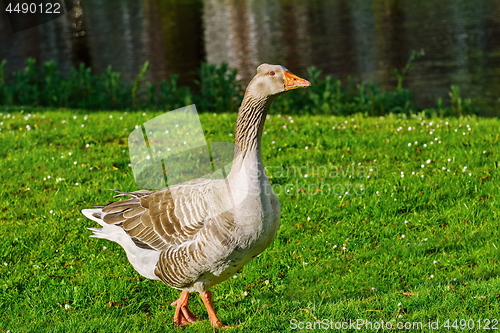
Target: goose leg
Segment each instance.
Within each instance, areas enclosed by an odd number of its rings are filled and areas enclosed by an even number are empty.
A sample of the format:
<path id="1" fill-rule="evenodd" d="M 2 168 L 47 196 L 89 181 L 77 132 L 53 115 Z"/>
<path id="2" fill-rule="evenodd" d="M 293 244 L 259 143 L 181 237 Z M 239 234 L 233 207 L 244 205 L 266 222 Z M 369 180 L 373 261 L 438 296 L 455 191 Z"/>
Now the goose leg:
<path id="1" fill-rule="evenodd" d="M 195 323 L 198 319 L 188 308 L 189 293 L 185 291 L 182 291 L 179 298 L 170 305 L 177 305 L 174 317 L 174 324 L 177 326 L 185 326 L 189 323 Z"/>
<path id="2" fill-rule="evenodd" d="M 230 326 L 224 325 L 223 325 L 217 316 L 214 309 L 212 305 L 212 293 L 211 291 L 207 291 L 203 293 L 199 293 L 207 310 L 209 317 L 211 323 L 213 327 L 219 328 L 220 327 L 224 327 L 228 328 Z"/>

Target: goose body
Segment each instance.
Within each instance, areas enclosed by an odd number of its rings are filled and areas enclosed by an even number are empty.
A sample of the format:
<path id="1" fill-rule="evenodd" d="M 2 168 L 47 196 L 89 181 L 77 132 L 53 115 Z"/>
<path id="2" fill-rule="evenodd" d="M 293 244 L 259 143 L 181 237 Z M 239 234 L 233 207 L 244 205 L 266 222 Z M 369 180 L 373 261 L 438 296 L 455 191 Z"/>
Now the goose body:
<path id="1" fill-rule="evenodd" d="M 280 204 L 267 177 L 261 155 L 261 136 L 266 115 L 271 103 L 279 94 L 297 87 L 311 85 L 308 81 L 300 79 L 281 66 L 263 64 L 257 69 L 257 74 L 247 88 L 238 116 L 235 134 L 235 152 L 231 170 L 225 179 L 200 178 L 178 184 L 156 191 L 143 190 L 130 193 L 121 192 L 118 196 L 130 196 L 127 200 L 113 202 L 108 205 L 82 211 L 84 215 L 100 224 L 102 228 L 91 228 L 95 237 L 107 239 L 118 243 L 125 249 L 129 261 L 137 272 L 146 278 L 160 280 L 171 287 L 182 290 L 180 298 L 172 304 L 177 305 L 174 321 L 175 325 L 183 325 L 198 320 L 187 308 L 189 292 L 199 292 L 207 308 L 212 325 L 216 327 L 223 326 L 213 310 L 209 288 L 226 280 L 269 246 L 277 233 L 280 219 Z"/>

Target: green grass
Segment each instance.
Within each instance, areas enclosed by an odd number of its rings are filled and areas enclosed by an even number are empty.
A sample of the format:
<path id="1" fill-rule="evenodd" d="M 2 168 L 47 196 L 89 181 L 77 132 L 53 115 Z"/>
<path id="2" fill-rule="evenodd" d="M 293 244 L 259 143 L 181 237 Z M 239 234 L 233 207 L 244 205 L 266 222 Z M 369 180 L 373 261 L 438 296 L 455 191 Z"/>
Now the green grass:
<path id="1" fill-rule="evenodd" d="M 372 321 L 407 322 L 439 320 L 441 327 L 447 319 L 476 319 L 497 318 L 500 305 L 499 200 L 500 120 L 474 117 L 442 119 L 388 115 L 383 118 L 315 116 L 284 116 L 271 115 L 264 126 L 263 157 L 276 190 L 290 189 L 278 195 L 281 203 L 281 224 L 277 237 L 270 247 L 233 278 L 213 288 L 215 308 L 221 320 L 230 325 L 244 324 L 233 331 L 250 332 L 290 331 L 292 319 L 305 322 L 326 319 L 336 322 L 360 319 Z M 81 209 L 109 202 L 114 194 L 106 189 L 136 190 L 127 150 L 127 137 L 132 129 L 161 113 L 102 112 L 85 115 L 85 111 L 34 109 L 0 109 L 0 166 L 2 180 L 0 219 L 0 332 L 212 332 L 206 312 L 198 296 L 191 295 L 191 310 L 204 321 L 184 329 L 175 328 L 172 323 L 174 308 L 169 305 L 180 293 L 160 282 L 145 279 L 133 270 L 121 248 L 115 243 L 91 238 L 87 227 L 96 227 L 95 223 L 81 216 Z M 208 141 L 231 141 L 236 114 L 201 114 L 201 122 Z M 280 169 L 303 166 L 301 175 L 281 174 Z M 355 195 L 347 184 L 363 184 L 364 195 Z M 318 193 L 322 181 L 338 191 L 328 195 L 326 186 Z"/>

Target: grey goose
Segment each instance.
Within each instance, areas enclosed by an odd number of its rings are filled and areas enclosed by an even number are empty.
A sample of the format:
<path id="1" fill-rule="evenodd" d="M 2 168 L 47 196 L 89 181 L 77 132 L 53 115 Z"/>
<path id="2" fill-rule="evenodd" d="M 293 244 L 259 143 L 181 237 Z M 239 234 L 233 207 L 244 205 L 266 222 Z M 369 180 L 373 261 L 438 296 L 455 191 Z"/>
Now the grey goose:
<path id="1" fill-rule="evenodd" d="M 231 277 L 247 263 L 261 253 L 271 244 L 278 230 L 280 218 L 280 205 L 266 174 L 261 155 L 261 137 L 266 116 L 270 106 L 277 96 L 291 89 L 310 86 L 310 82 L 298 77 L 280 65 L 261 64 L 257 69 L 257 73 L 247 87 L 238 115 L 235 132 L 235 152 L 230 172 L 225 179 L 200 178 L 173 185 L 157 191 L 142 190 L 128 193 L 123 192 L 115 197 L 128 196 L 126 200 L 112 202 L 107 205 L 81 211 L 85 216 L 100 224 L 103 228 L 88 228 L 94 232 L 93 237 L 108 239 L 117 243 L 123 247 L 131 264 L 138 273 L 147 278 L 157 280 L 182 291 L 179 298 L 171 305 L 176 305 L 174 324 L 180 327 L 199 320 L 188 308 L 189 293 L 198 291 L 207 310 L 212 327 L 225 327 L 218 318 L 212 305 L 212 294 L 209 289 Z"/>

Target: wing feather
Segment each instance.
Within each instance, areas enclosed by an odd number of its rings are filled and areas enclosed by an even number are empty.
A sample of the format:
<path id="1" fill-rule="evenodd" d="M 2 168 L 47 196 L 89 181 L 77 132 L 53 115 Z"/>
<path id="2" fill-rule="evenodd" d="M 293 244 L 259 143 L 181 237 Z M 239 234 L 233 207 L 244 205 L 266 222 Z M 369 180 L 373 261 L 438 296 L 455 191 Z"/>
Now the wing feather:
<path id="1" fill-rule="evenodd" d="M 143 190 L 135 192 L 121 192 L 115 197 L 129 196 L 129 199 L 110 203 L 102 209 L 102 220 L 107 223 L 121 226 L 124 230 L 139 247 L 159 250 L 163 250 L 173 245 L 179 245 L 190 239 L 202 229 L 208 215 L 207 208 L 209 207 L 203 195 L 204 186 L 215 180 L 208 179 L 198 179 L 153 192 Z"/>

